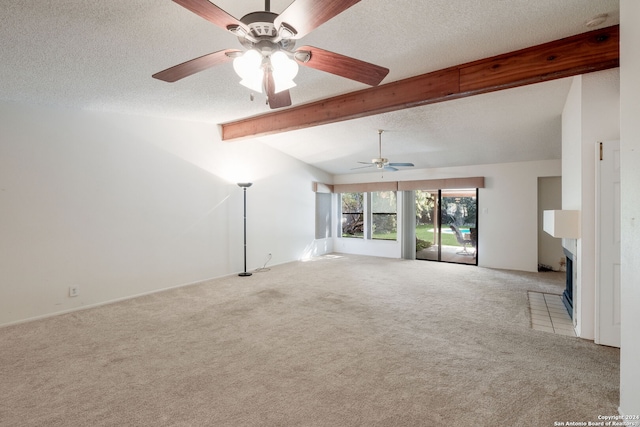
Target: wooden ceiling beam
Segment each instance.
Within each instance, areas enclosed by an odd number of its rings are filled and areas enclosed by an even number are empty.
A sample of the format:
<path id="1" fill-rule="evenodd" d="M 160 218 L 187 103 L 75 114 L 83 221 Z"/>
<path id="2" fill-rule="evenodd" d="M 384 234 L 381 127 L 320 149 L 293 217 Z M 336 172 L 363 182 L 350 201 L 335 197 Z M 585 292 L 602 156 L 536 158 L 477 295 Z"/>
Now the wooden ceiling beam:
<path id="1" fill-rule="evenodd" d="M 512 52 L 424 74 L 414 77 L 293 107 L 235 121 L 221 124 L 222 140 L 228 141 L 271 134 L 353 119 L 465 97 L 602 70 L 619 67 L 619 26 L 616 25 Z"/>

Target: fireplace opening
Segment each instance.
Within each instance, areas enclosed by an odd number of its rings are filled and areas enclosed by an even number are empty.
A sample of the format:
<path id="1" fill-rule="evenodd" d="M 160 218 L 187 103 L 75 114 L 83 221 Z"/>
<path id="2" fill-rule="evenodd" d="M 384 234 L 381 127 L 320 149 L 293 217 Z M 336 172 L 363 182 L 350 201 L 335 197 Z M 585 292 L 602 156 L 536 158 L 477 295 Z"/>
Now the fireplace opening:
<path id="1" fill-rule="evenodd" d="M 566 308 L 571 318 L 573 319 L 573 281 L 574 273 L 573 275 L 574 265 L 574 255 L 569 251 L 565 248 L 563 248 L 566 256 L 566 286 L 564 291 L 562 295 L 562 301 Z"/>

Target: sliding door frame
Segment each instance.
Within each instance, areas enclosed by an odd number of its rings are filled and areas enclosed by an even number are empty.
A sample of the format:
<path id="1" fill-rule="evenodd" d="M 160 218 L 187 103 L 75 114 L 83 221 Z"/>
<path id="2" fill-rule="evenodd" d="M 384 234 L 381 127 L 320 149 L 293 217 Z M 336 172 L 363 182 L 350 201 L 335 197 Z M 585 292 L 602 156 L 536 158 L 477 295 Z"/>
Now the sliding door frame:
<path id="1" fill-rule="evenodd" d="M 469 188 L 456 190 L 452 189 L 426 189 L 420 191 L 425 191 L 436 196 L 434 204 L 434 213 L 435 217 L 434 226 L 434 242 L 437 246 L 437 259 L 421 258 L 419 260 L 442 262 L 452 263 L 466 265 L 478 265 L 478 235 L 479 223 L 478 219 L 479 193 L 478 188 L 473 189 Z M 475 242 L 473 256 L 473 262 L 459 262 L 454 259 L 446 260 L 442 259 L 442 234 L 443 218 L 442 193 L 445 192 L 445 198 L 447 192 L 462 191 L 471 191 L 475 191 L 475 208 L 476 212 L 475 217 Z M 418 224 L 415 222 L 413 228 L 414 241 L 417 235 L 416 230 Z M 414 192 L 413 203 L 416 204 L 416 198 Z"/>

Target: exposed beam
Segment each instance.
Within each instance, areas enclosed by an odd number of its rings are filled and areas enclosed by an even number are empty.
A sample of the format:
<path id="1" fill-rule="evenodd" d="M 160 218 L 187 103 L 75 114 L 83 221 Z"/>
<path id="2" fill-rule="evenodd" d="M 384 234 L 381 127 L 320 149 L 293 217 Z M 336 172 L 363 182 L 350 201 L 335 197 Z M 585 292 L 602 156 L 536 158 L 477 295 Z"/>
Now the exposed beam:
<path id="1" fill-rule="evenodd" d="M 394 82 L 322 100 L 227 123 L 221 125 L 222 139 L 226 141 L 271 134 L 352 119 L 434 103 L 586 73 L 619 67 L 619 26 L 616 25 L 539 45 Z"/>

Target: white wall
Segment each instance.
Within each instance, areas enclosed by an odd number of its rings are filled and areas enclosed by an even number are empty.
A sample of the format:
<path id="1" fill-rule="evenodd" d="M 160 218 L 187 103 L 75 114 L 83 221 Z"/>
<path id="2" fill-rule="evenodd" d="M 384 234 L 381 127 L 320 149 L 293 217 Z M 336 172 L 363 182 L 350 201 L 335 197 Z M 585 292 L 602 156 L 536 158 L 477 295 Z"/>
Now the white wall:
<path id="1" fill-rule="evenodd" d="M 619 96 L 620 91 L 619 68 L 574 77 L 572 85 L 563 111 L 562 126 L 562 180 L 562 209 L 581 211 L 581 237 L 576 241 L 577 255 L 576 275 L 577 283 L 574 305 L 576 331 L 581 338 L 594 339 L 595 305 L 595 266 L 596 262 L 595 243 L 595 188 L 597 144 L 601 141 L 620 139 L 620 119 Z"/>
<path id="2" fill-rule="evenodd" d="M 248 269 L 263 266 L 268 252 L 273 254 L 272 264 L 287 262 L 316 251 L 314 239 L 315 198 L 311 188 L 311 181 L 329 181 L 330 176 L 257 142 L 221 143 L 216 125 L 124 115 L 55 109 L 0 103 L 0 325 L 71 310 L 238 272 L 242 270 L 242 191 L 234 182 L 254 181 L 248 193 Z M 79 286 L 80 297 L 68 297 L 69 286 Z"/>
<path id="3" fill-rule="evenodd" d="M 401 171 L 385 175 L 384 181 L 414 180 L 485 176 L 485 188 L 479 190 L 478 207 L 478 265 L 493 268 L 511 269 L 525 271 L 537 271 L 538 255 L 538 216 L 537 209 L 538 177 L 551 176 L 559 176 L 561 167 L 560 160 L 499 164 Z M 334 184 L 382 181 L 378 173 L 343 175 L 334 177 Z M 358 246 L 350 245 L 349 250 L 358 253 L 372 253 L 377 249 L 372 245 L 383 242 L 371 242 L 363 241 Z M 342 251 L 338 240 L 335 245 L 337 251 Z M 396 257 L 400 257 L 400 242 L 398 245 Z"/>
<path id="4" fill-rule="evenodd" d="M 573 77 L 572 84 L 564 106 L 562 117 L 562 209 L 573 210 L 580 210 L 582 205 L 581 153 L 582 129 L 582 75 Z"/>
<path id="5" fill-rule="evenodd" d="M 562 117 L 562 209 L 569 210 L 582 210 L 582 182 L 581 167 L 582 127 L 582 75 L 573 77 L 572 84 L 564 106 Z M 582 262 L 578 259 L 573 271 L 574 288 L 573 299 L 573 324 L 579 335 L 583 322 L 581 318 L 577 313 L 581 308 L 580 295 L 584 298 L 578 285 L 582 276 L 579 267 Z M 576 239 L 562 239 L 563 244 L 574 256 L 578 257 L 578 247 Z"/>
<path id="6" fill-rule="evenodd" d="M 640 212 L 640 192 L 637 187 L 640 182 L 640 106 L 640 92 L 640 57 L 637 50 L 640 45 L 640 27 L 637 22 L 640 17 L 640 3 L 636 0 L 621 0 L 620 14 L 621 20 L 621 144 L 622 230 L 622 259 L 621 284 L 622 314 L 621 323 L 620 412 L 629 415 L 640 415 L 640 327 L 640 263 L 637 258 L 640 253 L 640 237 L 638 213 Z"/>

